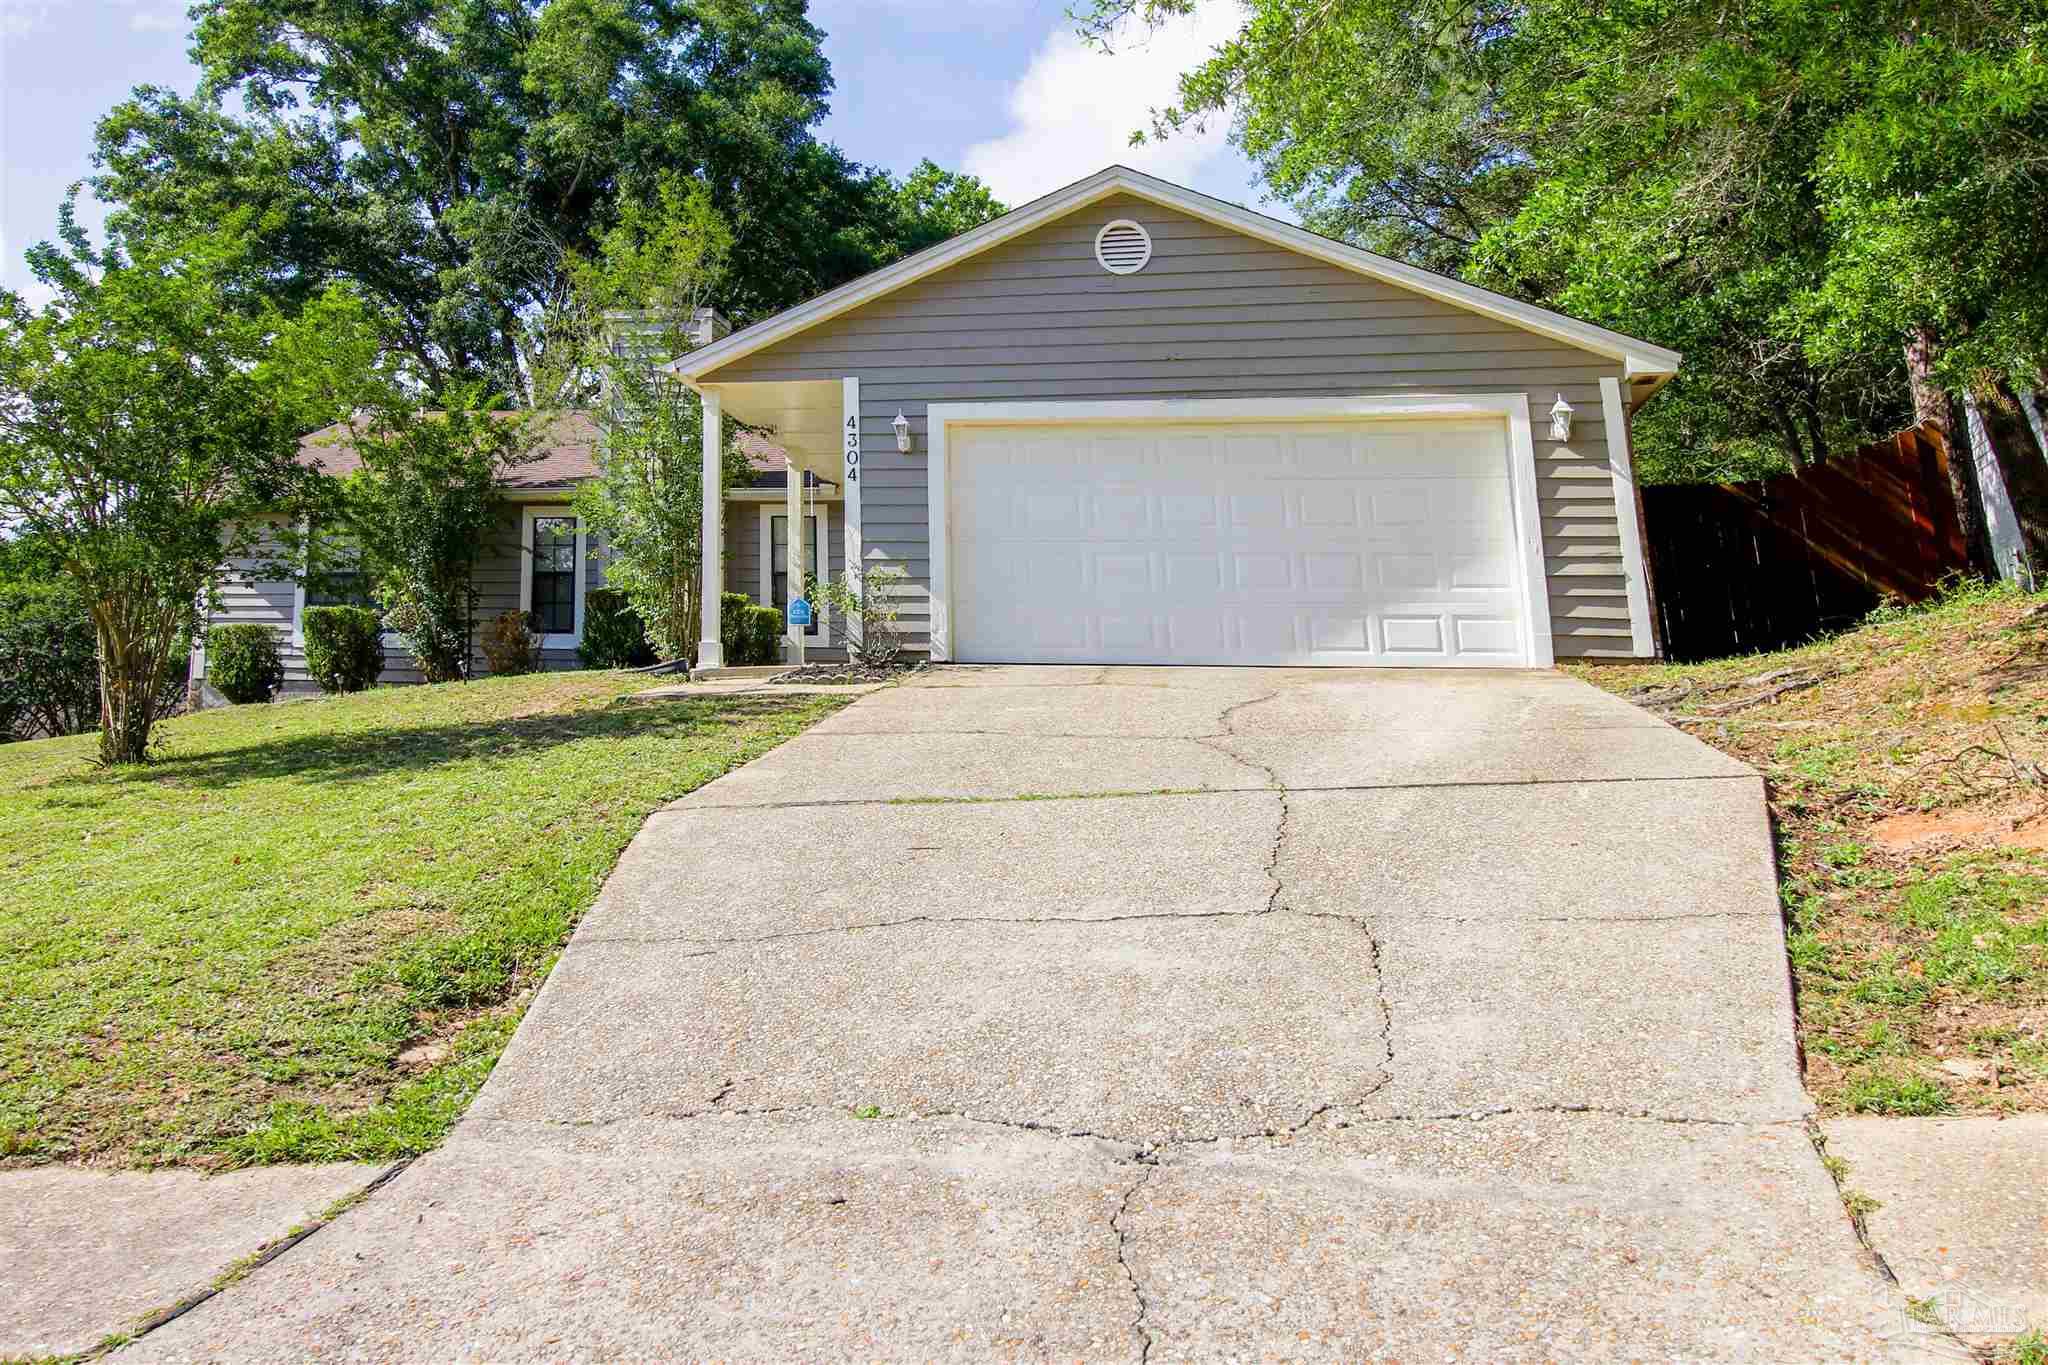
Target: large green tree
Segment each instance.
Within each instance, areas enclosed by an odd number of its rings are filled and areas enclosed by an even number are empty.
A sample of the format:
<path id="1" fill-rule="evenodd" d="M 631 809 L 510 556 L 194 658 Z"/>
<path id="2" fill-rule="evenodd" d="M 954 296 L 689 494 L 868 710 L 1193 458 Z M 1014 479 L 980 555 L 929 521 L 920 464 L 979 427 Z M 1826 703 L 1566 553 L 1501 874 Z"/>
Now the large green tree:
<path id="1" fill-rule="evenodd" d="M 75 585 L 93 619 L 99 661 L 101 758 L 112 764 L 146 759 L 152 728 L 184 673 L 187 642 L 200 626 L 224 562 L 257 553 L 266 515 L 310 502 L 317 480 L 298 460 L 300 434 L 344 408 L 371 362 L 376 345 L 360 303 L 337 289 L 287 317 L 263 299 L 248 239 L 229 230 L 135 257 L 93 249 L 66 217 L 66 249 L 46 245 L 31 252 L 31 264 L 55 298 L 37 311 L 12 292 L 0 291 L 0 519 L 26 531 Z"/>
<path id="2" fill-rule="evenodd" d="M 1719 477 L 1791 467 L 1912 417 L 1905 344 L 1913 338 L 1920 390 L 1983 388 L 2001 376 L 2034 385 L 2048 313 L 2039 284 L 2044 11 L 2036 0 L 1621 0 L 1252 0 L 1242 32 L 1184 78 L 1176 105 L 1159 111 L 1151 134 L 1169 136 L 1195 121 L 1226 118 L 1271 185 L 1316 228 L 1684 349 L 1688 366 L 1640 429 L 1644 465 L 1653 478 Z M 1126 22 L 1172 23 L 1198 0 L 1097 0 L 1082 17 L 1100 35 Z"/>
<path id="3" fill-rule="evenodd" d="M 371 5 L 320 0 L 201 0 L 192 51 L 204 78 L 192 96 L 146 87 L 109 114 L 98 129 L 96 192 L 115 206 L 109 226 L 124 237 L 178 236 L 236 206 L 260 210 L 274 290 L 282 302 L 310 297 L 335 278 L 353 282 L 389 316 L 392 344 L 405 351 L 429 390 L 479 380 L 542 407 L 581 396 L 545 387 L 574 371 L 547 350 L 582 345 L 551 330 L 574 289 L 569 261 L 590 254 L 628 202 L 650 203 L 675 176 L 697 181 L 745 248 L 719 283 L 718 305 L 739 322 L 782 308 L 922 244 L 928 224 L 960 206 L 943 194 L 921 214 L 892 177 L 854 164 L 815 138 L 832 77 L 802 0 L 399 0 Z"/>

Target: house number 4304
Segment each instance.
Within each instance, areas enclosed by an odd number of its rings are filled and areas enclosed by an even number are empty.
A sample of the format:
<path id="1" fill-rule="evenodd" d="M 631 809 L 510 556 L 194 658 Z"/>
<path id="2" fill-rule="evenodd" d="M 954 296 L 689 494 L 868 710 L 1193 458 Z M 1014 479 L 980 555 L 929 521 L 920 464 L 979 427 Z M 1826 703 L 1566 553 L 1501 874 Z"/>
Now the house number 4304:
<path id="1" fill-rule="evenodd" d="M 846 476 L 849 482 L 857 481 L 859 477 L 860 447 L 860 437 L 857 416 L 848 416 L 845 425 L 845 466 Z"/>

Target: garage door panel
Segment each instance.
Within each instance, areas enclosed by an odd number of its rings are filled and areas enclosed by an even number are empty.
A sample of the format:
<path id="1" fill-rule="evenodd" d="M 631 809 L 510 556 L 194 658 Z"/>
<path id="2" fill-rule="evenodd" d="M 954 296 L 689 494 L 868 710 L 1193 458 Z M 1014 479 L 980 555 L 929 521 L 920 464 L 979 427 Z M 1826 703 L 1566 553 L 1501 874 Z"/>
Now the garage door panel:
<path id="1" fill-rule="evenodd" d="M 1243 652 L 1260 657 L 1289 657 L 1302 653 L 1306 643 L 1292 610 L 1284 612 L 1264 613 L 1248 613 L 1240 611 L 1235 617 L 1236 633 Z"/>
<path id="2" fill-rule="evenodd" d="M 1163 532 L 1178 535 L 1199 529 L 1213 532 L 1221 523 L 1219 500 L 1213 493 L 1192 491 L 1184 492 L 1165 491 L 1160 494 L 1158 524 Z"/>
<path id="3" fill-rule="evenodd" d="M 1077 491 L 1059 491 L 1033 489 L 1016 502 L 1012 519 L 1016 532 L 1035 537 L 1063 534 L 1073 538 L 1081 537 L 1085 525 L 1082 494 Z"/>
<path id="4" fill-rule="evenodd" d="M 1391 481 L 1376 485 L 1368 495 L 1371 522 L 1376 526 L 1395 528 L 1419 527 L 1429 524 L 1432 511 L 1428 484 L 1421 481 Z"/>
<path id="5" fill-rule="evenodd" d="M 1458 648 L 1462 654 L 1491 654 L 1514 658 L 1519 652 L 1519 633 L 1516 622 L 1512 619 L 1459 616 L 1454 621 Z"/>
<path id="6" fill-rule="evenodd" d="M 1100 641 L 1106 651 L 1155 650 L 1160 643 L 1157 620 L 1150 616 L 1123 616 L 1108 614 L 1100 617 Z"/>
<path id="7" fill-rule="evenodd" d="M 1095 552 L 1092 557 L 1094 585 L 1091 597 L 1107 609 L 1138 597 L 1149 597 L 1156 588 L 1151 555 L 1145 553 L 1125 552 Z"/>
<path id="8" fill-rule="evenodd" d="M 1229 528 L 1236 532 L 1286 529 L 1289 524 L 1287 513 L 1287 500 L 1281 492 L 1246 492 L 1229 495 Z"/>
<path id="9" fill-rule="evenodd" d="M 959 430 L 948 442 L 954 657 L 965 660 L 1361 664 L 1513 664 L 1526 657 L 1527 643 L 1504 427 L 1497 423 L 1249 423 L 1253 430 L 1159 425 L 1141 431 L 1085 425 Z"/>
<path id="10" fill-rule="evenodd" d="M 1416 591 L 1434 591 L 1442 585 L 1435 554 L 1413 554 L 1403 555 L 1382 553 L 1374 556 L 1377 583 L 1382 589 L 1397 592 Z"/>
<path id="11" fill-rule="evenodd" d="M 1218 610 L 1182 610 L 1169 613 L 1165 619 L 1165 644 L 1169 655 L 1173 660 L 1200 661 L 1224 657 L 1231 649 L 1227 617 Z"/>
<path id="12" fill-rule="evenodd" d="M 1283 553 L 1251 553 L 1240 551 L 1231 555 L 1235 585 L 1246 594 L 1280 594 L 1283 601 L 1291 601 L 1297 585 L 1293 572 L 1294 556 Z"/>
<path id="13" fill-rule="evenodd" d="M 1132 487 L 1120 489 L 1109 489 L 1094 493 L 1089 502 L 1088 528 L 1099 537 L 1120 538 L 1150 535 L 1154 528 L 1153 508 L 1155 495 L 1149 490 Z"/>
<path id="14" fill-rule="evenodd" d="M 1440 615 L 1421 616 L 1413 615 L 1386 616 L 1382 622 L 1386 653 L 1394 656 L 1418 654 L 1435 656 L 1445 653 L 1444 618 Z"/>
<path id="15" fill-rule="evenodd" d="M 1028 591 L 1030 600 L 1064 600 L 1078 596 L 1086 590 L 1087 577 L 1085 561 L 1071 554 L 1020 546 L 1003 553 L 997 561 L 1021 569 L 1021 579 Z"/>
<path id="16" fill-rule="evenodd" d="M 1496 543 L 1490 546 L 1476 545 L 1453 551 L 1447 556 L 1449 561 L 1448 586 L 1456 589 L 1494 591 L 1508 591 L 1514 585 L 1514 569 L 1511 545 Z"/>
<path id="17" fill-rule="evenodd" d="M 1297 524 L 1307 529 L 1330 528 L 1358 528 L 1364 521 L 1359 510 L 1360 490 L 1334 483 L 1325 487 L 1308 486 L 1293 491 L 1299 508 Z"/>
<path id="18" fill-rule="evenodd" d="M 1355 551 L 1309 552 L 1303 556 L 1305 585 L 1311 592 L 1331 592 L 1355 595 L 1365 587 L 1365 571 L 1362 554 Z"/>
<path id="19" fill-rule="evenodd" d="M 1358 654 L 1368 654 L 1371 650 L 1371 638 L 1368 620 L 1364 615 L 1321 613 L 1312 613 L 1310 619 L 1310 641 L 1312 648 L 1318 652 L 1342 651 Z"/>
<path id="20" fill-rule="evenodd" d="M 1165 580 L 1168 591 L 1176 597 L 1197 593 L 1212 595 L 1222 592 L 1225 579 L 1224 558 L 1220 552 L 1198 553 L 1167 552 L 1164 556 Z"/>

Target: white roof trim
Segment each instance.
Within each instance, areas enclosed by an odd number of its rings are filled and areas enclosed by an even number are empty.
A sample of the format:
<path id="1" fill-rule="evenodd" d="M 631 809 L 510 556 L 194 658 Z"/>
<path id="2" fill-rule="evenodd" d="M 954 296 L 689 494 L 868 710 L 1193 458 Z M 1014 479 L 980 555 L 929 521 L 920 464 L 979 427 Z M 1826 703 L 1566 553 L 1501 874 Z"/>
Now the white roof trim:
<path id="1" fill-rule="evenodd" d="M 1626 378 L 1671 376 L 1683 359 L 1678 352 L 1342 243 L 1122 166 L 1112 166 L 980 226 L 696 350 L 665 366 L 666 371 L 693 385 L 721 367 L 1110 196 L 1123 192 L 1331 264 L 1622 362 Z"/>

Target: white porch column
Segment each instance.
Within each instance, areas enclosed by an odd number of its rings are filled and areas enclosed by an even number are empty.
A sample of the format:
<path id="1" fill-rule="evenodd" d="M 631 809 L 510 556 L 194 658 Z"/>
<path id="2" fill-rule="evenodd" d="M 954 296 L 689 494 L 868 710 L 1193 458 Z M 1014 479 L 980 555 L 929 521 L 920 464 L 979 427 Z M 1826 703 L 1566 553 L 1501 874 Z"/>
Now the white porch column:
<path id="1" fill-rule="evenodd" d="M 787 599 L 793 601 L 804 593 L 805 541 L 803 514 L 803 475 L 794 462 L 787 458 L 785 523 L 787 528 L 785 558 L 788 588 Z M 786 621 L 787 636 L 790 646 L 790 658 L 793 665 L 802 666 L 805 659 L 805 636 L 809 627 L 792 624 Z"/>
<path id="2" fill-rule="evenodd" d="M 862 523 L 861 479 L 860 382 L 854 375 L 842 378 L 842 412 L 841 435 L 843 456 L 842 511 L 846 582 L 855 594 L 864 598 L 865 588 Z M 850 649 L 860 646 L 862 623 L 858 612 L 840 626 Z"/>
<path id="3" fill-rule="evenodd" d="M 722 558 L 723 542 L 722 503 L 722 404 L 717 394 L 702 393 L 703 435 L 702 465 L 701 632 L 696 665 L 699 669 L 724 667 L 720 629 L 721 599 L 724 587 Z"/>

